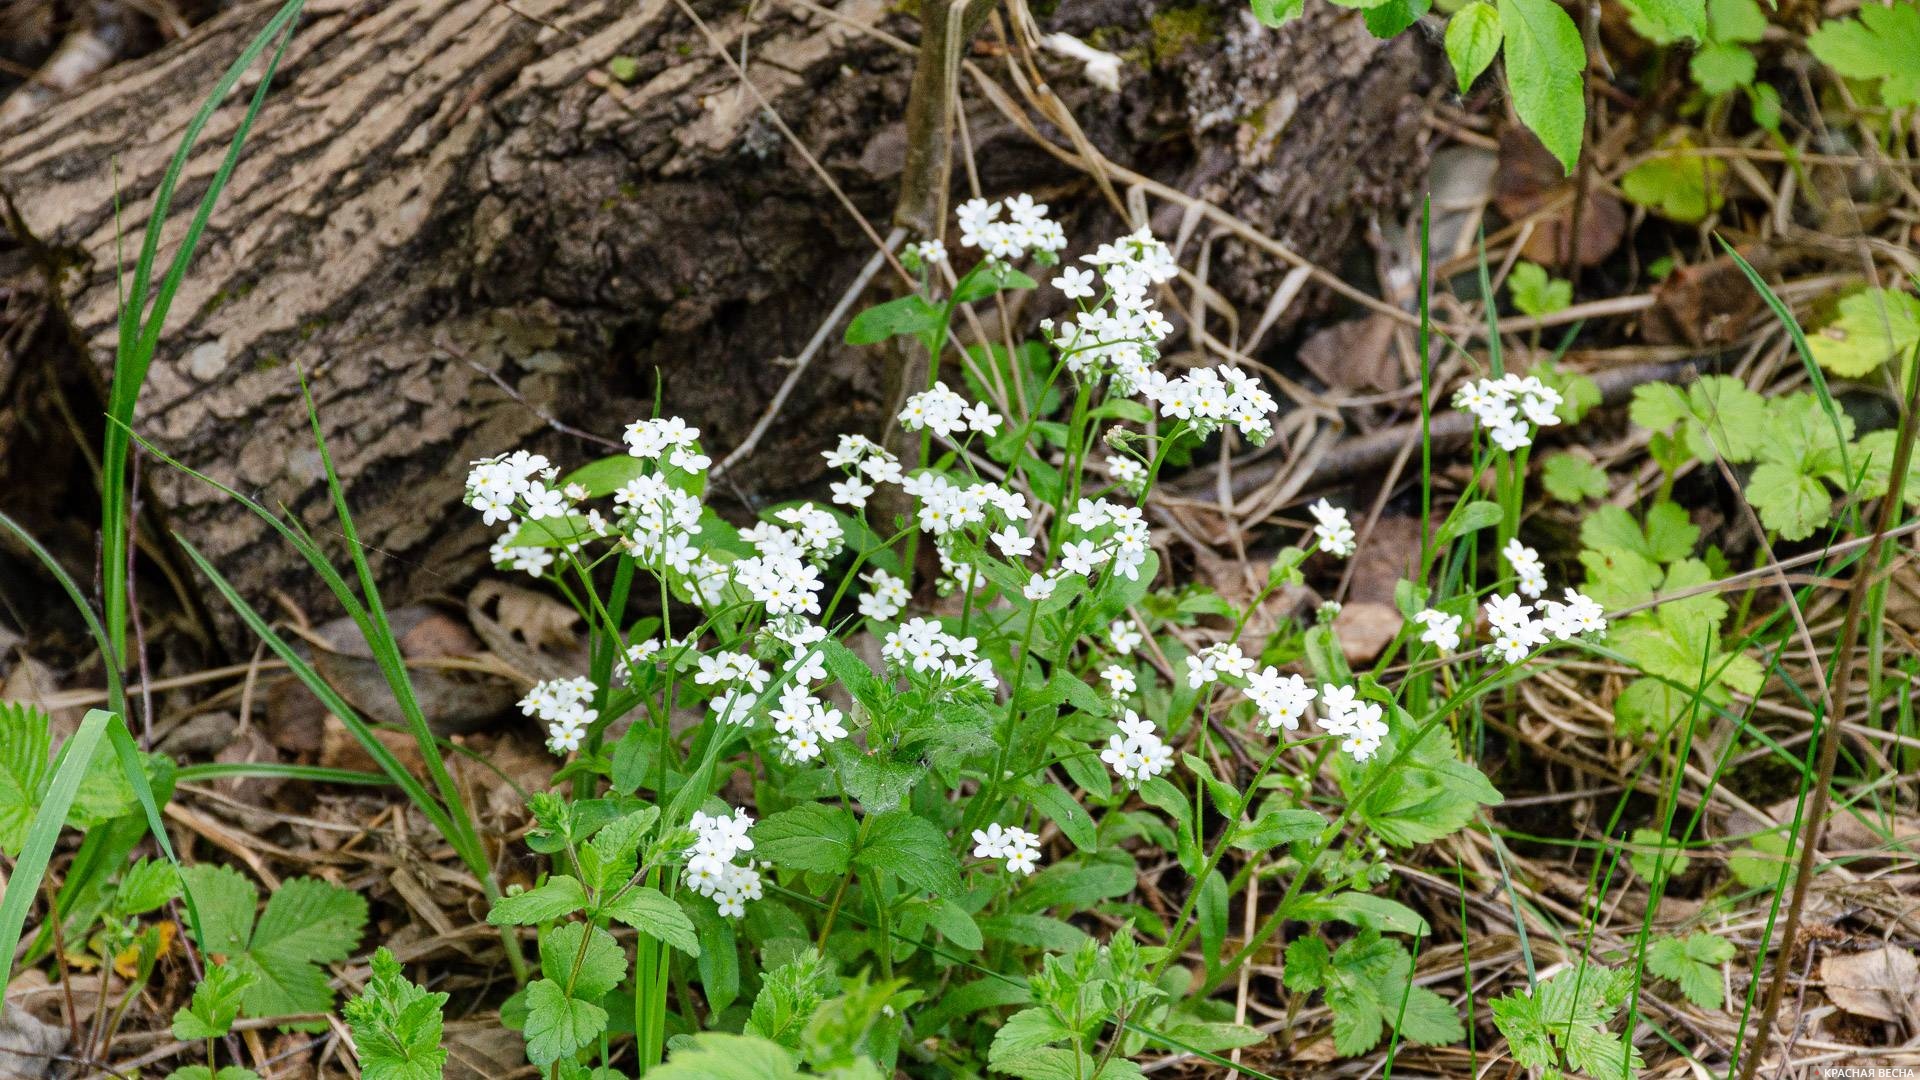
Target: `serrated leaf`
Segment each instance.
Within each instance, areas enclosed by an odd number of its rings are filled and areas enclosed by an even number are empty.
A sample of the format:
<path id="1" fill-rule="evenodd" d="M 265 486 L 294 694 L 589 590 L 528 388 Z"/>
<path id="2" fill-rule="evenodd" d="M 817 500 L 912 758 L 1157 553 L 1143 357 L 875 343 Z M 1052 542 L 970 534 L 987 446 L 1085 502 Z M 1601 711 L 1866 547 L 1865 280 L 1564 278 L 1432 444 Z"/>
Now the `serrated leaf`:
<path id="1" fill-rule="evenodd" d="M 1900 290 L 1870 288 L 1852 294 L 1840 300 L 1836 320 L 1807 337 L 1809 346 L 1819 366 L 1843 378 L 1862 378 L 1896 357 L 1910 356 L 1920 340 L 1920 298 Z"/>
<path id="2" fill-rule="evenodd" d="M 583 911 L 589 901 L 582 883 L 571 875 L 555 875 L 534 889 L 502 897 L 494 902 L 487 918 L 488 924 L 498 926 L 531 925 L 555 920 Z"/>
<path id="3" fill-rule="evenodd" d="M 361 894 L 308 877 L 285 882 L 270 898 L 252 933 L 247 951 L 233 962 L 256 977 L 241 996 L 247 1015 L 268 1018 L 331 1010 L 334 996 L 326 973 L 317 965 L 344 960 L 356 947 L 367 918 L 367 901 Z M 303 1029 L 324 1028 L 324 1021 L 291 1025 Z"/>
<path id="4" fill-rule="evenodd" d="M 807 948 L 787 962 L 765 973 L 760 991 L 754 1001 L 745 1033 L 767 1039 L 792 1049 L 798 1049 L 802 1030 L 831 988 L 833 976 L 830 968 L 814 948 Z"/>
<path id="5" fill-rule="evenodd" d="M 1806 539 L 1831 520 L 1832 496 L 1822 481 L 1788 465 L 1770 461 L 1758 465 L 1749 478 L 1745 493 L 1748 501 L 1758 513 L 1762 524 L 1785 540 L 1794 541 Z"/>
<path id="6" fill-rule="evenodd" d="M 843 874 L 851 863 L 855 838 L 855 823 L 851 814 L 841 807 L 817 803 L 805 804 L 769 815 L 753 827 L 756 854 L 782 869 L 810 871 L 829 874 Z"/>
<path id="7" fill-rule="evenodd" d="M 1565 10 L 1551 0 L 1498 0 L 1497 8 L 1503 35 L 1507 77 L 1518 116 L 1570 175 L 1578 158 L 1585 128 L 1583 75 L 1587 60 L 1579 30 Z"/>
<path id="8" fill-rule="evenodd" d="M 543 930 L 538 938 L 542 974 L 570 992 L 570 996 L 589 1001 L 597 1001 L 624 979 L 628 969 L 627 955 L 609 931 L 581 922 L 568 922 Z"/>
<path id="9" fill-rule="evenodd" d="M 1827 21 L 1806 40 L 1814 56 L 1848 79 L 1881 80 L 1881 98 L 1886 105 L 1896 108 L 1920 104 L 1920 67 L 1913 58 L 1920 55 L 1920 5 L 1909 1 L 1890 4 L 1869 3 L 1862 6 L 1856 18 Z"/>
<path id="10" fill-rule="evenodd" d="M 1656 975 L 1676 983 L 1689 1001 L 1703 1008 L 1717 1011 L 1724 1004 L 1724 990 L 1720 967 L 1735 954 L 1732 942 L 1708 933 L 1695 933 L 1686 938 L 1662 937 L 1651 942 L 1646 953 L 1646 967 Z"/>
<path id="11" fill-rule="evenodd" d="M 1563 310 L 1571 305 L 1572 287 L 1569 281 L 1552 277 L 1542 265 L 1524 260 L 1514 266 L 1507 279 L 1507 287 L 1514 306 L 1525 315 L 1540 316 Z"/>
<path id="12" fill-rule="evenodd" d="M 222 1038 L 229 1032 L 241 1009 L 241 994 L 252 976 L 229 966 L 216 964 L 208 966 L 203 977 L 196 985 L 189 1005 L 177 1011 L 172 1020 L 172 1032 L 176 1039 L 188 1042 Z"/>
<path id="13" fill-rule="evenodd" d="M 1720 208 L 1723 201 L 1722 188 L 1728 167 L 1720 159 L 1693 152 L 1694 144 L 1681 138 L 1672 143 L 1667 150 L 1648 158 L 1627 172 L 1620 180 L 1621 191 L 1632 202 L 1676 222 L 1691 224 L 1699 222 Z"/>
<path id="14" fill-rule="evenodd" d="M 1486 70 L 1498 53 L 1503 41 L 1499 15 L 1495 8 L 1484 0 L 1474 0 L 1453 14 L 1448 21 L 1444 39 L 1445 52 L 1455 73 L 1459 93 L 1466 94 L 1480 74 Z"/>
<path id="15" fill-rule="evenodd" d="M 51 747 L 50 722 L 46 714 L 37 708 L 17 702 L 0 702 L 0 850 L 17 857 L 39 805 L 41 791 L 49 781 Z"/>
<path id="16" fill-rule="evenodd" d="M 1569 452 L 1562 451 L 1551 455 L 1542 462 L 1542 487 L 1557 500 L 1568 503 L 1577 503 L 1605 497 L 1609 489 L 1608 479 L 1604 470 L 1590 460 Z"/>
<path id="17" fill-rule="evenodd" d="M 995 1034 L 989 1048 L 988 1059 L 989 1068 L 999 1071 L 1010 1071 L 1004 1067 L 1009 1060 L 1031 1051 L 1057 1043 L 1075 1039 L 1075 1032 L 1059 1020 L 1048 1007 L 1033 1007 L 1018 1011 L 1008 1018 Z"/>
<path id="18" fill-rule="evenodd" d="M 1628 860 L 1631 869 L 1638 875 L 1651 883 L 1663 869 L 1668 879 L 1686 873 L 1691 861 L 1677 843 L 1658 830 L 1643 827 L 1634 829 L 1630 839 L 1634 849 Z"/>
<path id="19" fill-rule="evenodd" d="M 542 978 L 529 985 L 526 996 L 527 1017 L 525 1029 L 527 1057 L 531 1063 L 543 1069 L 592 1045 L 606 1028 L 608 1013 L 597 1005 L 567 995 L 561 984 L 549 978 Z"/>
<path id="20" fill-rule="evenodd" d="M 249 942 L 255 917 L 258 893 L 252 882 L 231 867 L 209 864 L 197 864 L 182 868 L 183 888 L 192 899 L 200 924 L 201 936 L 199 944 L 203 952 L 219 957 L 239 955 L 245 952 Z"/>
<path id="21" fill-rule="evenodd" d="M 441 1080 L 448 1054 L 440 1045 L 443 1028 L 443 1010 L 448 994 L 430 993 L 405 978 L 398 960 L 384 947 L 377 950 L 372 960 L 370 978 L 362 993 L 347 1003 L 342 1010 L 354 1035 L 353 1043 L 365 1080 Z"/>
<path id="22" fill-rule="evenodd" d="M 951 895 L 959 890 L 959 866 L 943 833 L 929 821 L 905 811 L 869 818 L 866 835 L 854 856 L 854 861 L 864 868 L 890 871 L 909 886 L 938 895 Z"/>
<path id="23" fill-rule="evenodd" d="M 1689 76 L 1705 92 L 1712 95 L 1720 95 L 1751 84 L 1757 72 L 1757 61 L 1751 52 L 1740 44 L 1718 42 L 1708 45 L 1695 52 L 1689 60 Z"/>
<path id="24" fill-rule="evenodd" d="M 142 858 L 131 865 L 123 876 L 114 896 L 112 907 L 113 912 L 117 917 L 128 918 L 146 914 L 179 897 L 182 891 L 179 874 L 172 863 Z"/>
<path id="25" fill-rule="evenodd" d="M 797 1070 L 792 1052 L 762 1038 L 718 1032 L 703 1032 L 687 1037 L 673 1039 L 671 1058 L 666 1064 L 647 1071 L 649 1080 L 797 1080 L 802 1074 Z"/>
<path id="26" fill-rule="evenodd" d="M 1672 44 L 1682 40 L 1703 40 L 1707 34 L 1707 14 L 1704 0 L 1622 0 L 1634 29 L 1657 44 Z"/>
<path id="27" fill-rule="evenodd" d="M 634 886 L 610 901 L 603 911 L 606 915 L 693 957 L 701 956 L 701 949 L 693 924 L 681 907 L 658 889 L 644 886 Z"/>

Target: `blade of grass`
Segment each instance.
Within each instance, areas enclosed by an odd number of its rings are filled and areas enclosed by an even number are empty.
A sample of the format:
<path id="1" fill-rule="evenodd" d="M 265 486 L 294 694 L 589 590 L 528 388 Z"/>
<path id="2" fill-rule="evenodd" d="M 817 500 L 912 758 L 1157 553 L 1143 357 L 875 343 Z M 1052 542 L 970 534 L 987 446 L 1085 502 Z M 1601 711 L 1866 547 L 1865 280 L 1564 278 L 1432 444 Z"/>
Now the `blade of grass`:
<path id="1" fill-rule="evenodd" d="M 106 662 L 117 680 L 126 655 L 128 550 L 130 541 L 129 486 L 130 430 L 134 411 L 170 307 L 213 209 L 226 186 L 293 32 L 305 0 L 288 0 L 222 76 L 186 128 L 156 192 L 131 286 L 122 297 L 113 376 L 108 393 L 108 419 L 101 462 L 101 578 Z M 278 43 L 251 100 L 150 304 L 148 292 L 163 230 L 176 189 L 198 137 L 238 81 L 277 37 Z M 116 701 L 113 706 L 124 714 L 124 702 Z"/>

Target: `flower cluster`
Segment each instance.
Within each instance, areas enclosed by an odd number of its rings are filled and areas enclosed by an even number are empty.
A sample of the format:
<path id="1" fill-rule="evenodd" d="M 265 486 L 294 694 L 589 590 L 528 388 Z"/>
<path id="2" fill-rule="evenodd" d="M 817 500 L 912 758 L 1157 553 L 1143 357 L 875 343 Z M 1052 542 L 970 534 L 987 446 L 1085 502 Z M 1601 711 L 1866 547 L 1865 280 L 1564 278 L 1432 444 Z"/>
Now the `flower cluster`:
<path id="1" fill-rule="evenodd" d="M 1355 552 L 1357 545 L 1356 535 L 1345 509 L 1336 507 L 1323 498 L 1310 505 L 1308 509 L 1316 523 L 1312 530 L 1322 550 L 1337 557 L 1349 557 Z"/>
<path id="2" fill-rule="evenodd" d="M 490 526 L 513 520 L 518 512 L 530 519 L 537 520 L 559 513 L 564 503 L 564 492 L 547 486 L 558 474 L 545 456 L 522 451 L 515 452 L 473 462 L 467 481 L 465 500 L 467 506 L 482 512 L 484 523 Z"/>
<path id="3" fill-rule="evenodd" d="M 1340 748 L 1359 762 L 1366 762 L 1376 753 L 1389 730 L 1383 718 L 1384 708 L 1378 703 L 1359 700 L 1353 686 L 1322 686 L 1320 698 L 1324 715 L 1318 722 L 1321 729 L 1331 735 L 1342 737 Z"/>
<path id="4" fill-rule="evenodd" d="M 1223 675 L 1235 678 L 1244 678 L 1254 668 L 1254 659 L 1244 656 L 1238 645 L 1231 643 L 1215 643 L 1186 658 L 1188 688 L 1195 689 L 1213 683 Z"/>
<path id="5" fill-rule="evenodd" d="M 1282 676 L 1274 666 L 1268 666 L 1262 671 L 1248 675 L 1246 693 L 1272 730 L 1295 731 L 1317 694 L 1301 675 Z"/>
<path id="6" fill-rule="evenodd" d="M 1518 580 L 1517 588 L 1519 592 L 1529 597 L 1538 598 L 1544 593 L 1547 587 L 1544 564 L 1536 550 L 1523 544 L 1516 537 L 1510 540 L 1502 552 Z"/>
<path id="7" fill-rule="evenodd" d="M 1491 378 L 1464 383 L 1456 390 L 1453 400 L 1455 407 L 1473 414 L 1480 425 L 1487 429 L 1491 440 L 1504 451 L 1513 452 L 1531 445 L 1537 428 L 1557 425 L 1560 421 L 1558 410 L 1563 400 L 1559 393 L 1534 376 L 1521 377 L 1510 373 L 1497 379 Z"/>
<path id="8" fill-rule="evenodd" d="M 971 836 L 975 842 L 974 857 L 985 859 L 1004 859 L 1006 871 L 1023 875 L 1032 874 L 1037 865 L 1039 856 L 1039 836 L 1016 826 L 1003 827 L 995 822 L 984 829 L 974 829 Z"/>
<path id="9" fill-rule="evenodd" d="M 1414 621 L 1422 626 L 1420 640 L 1424 643 L 1433 645 L 1444 653 L 1451 653 L 1459 648 L 1461 641 L 1462 616 L 1430 608 L 1418 612 L 1414 617 Z"/>
<path id="10" fill-rule="evenodd" d="M 743 917 L 745 901 L 760 899 L 763 893 L 760 875 L 750 862 L 735 863 L 734 858 L 754 848 L 750 833 L 753 821 L 744 809 L 736 809 L 732 815 L 711 816 L 699 810 L 694 813 L 689 823 L 695 835 L 686 869 L 686 881 L 695 891 L 716 901 L 719 914 L 730 917 Z"/>
<path id="11" fill-rule="evenodd" d="M 922 618 L 914 618 L 887 633 L 883 639 L 882 657 L 899 671 L 922 675 L 931 673 L 939 678 L 961 682 L 972 682 L 989 691 L 997 689 L 999 684 L 990 662 L 978 655 L 978 640 L 972 637 L 962 638 L 946 633 L 938 621 Z"/>
<path id="12" fill-rule="evenodd" d="M 908 398 L 898 418 L 904 428 L 910 431 L 929 430 L 943 438 L 968 431 L 992 437 L 1004 421 L 984 403 L 968 403 L 966 399 L 941 381 L 936 381 L 931 388 Z"/>
<path id="13" fill-rule="evenodd" d="M 1062 228 L 1047 216 L 1048 206 L 1036 203 L 1029 195 L 1019 194 L 1002 201 L 989 202 L 978 198 L 970 199 L 957 208 L 956 215 L 962 233 L 961 244 L 977 248 L 993 259 L 1005 262 L 1017 260 L 1030 251 L 1051 255 L 1064 249 L 1067 242 Z"/>
<path id="14" fill-rule="evenodd" d="M 548 746 L 556 755 L 579 750 L 586 729 L 597 717 L 597 711 L 586 706 L 596 692 L 594 684 L 586 678 L 550 679 L 535 684 L 518 704 L 523 714 L 546 723 L 548 728 Z"/>
<path id="15" fill-rule="evenodd" d="M 807 762 L 819 757 L 826 745 L 845 739 L 848 735 L 841 711 L 822 702 L 802 685 L 790 684 L 782 690 L 779 707 L 770 712 L 781 746 L 792 761 Z"/>
<path id="16" fill-rule="evenodd" d="M 888 621 L 897 616 L 911 599 L 911 592 L 904 580 L 882 569 L 877 568 L 861 576 L 861 580 L 868 584 L 870 590 L 861 596 L 858 602 L 858 610 L 861 615 L 873 621 Z"/>
<path id="17" fill-rule="evenodd" d="M 1107 747 L 1100 756 L 1130 788 L 1137 788 L 1140 783 L 1166 772 L 1172 766 L 1173 752 L 1161 738 L 1156 725 L 1150 720 L 1141 719 L 1132 709 L 1126 709 L 1122 719 L 1117 722 L 1119 733 L 1110 737 Z"/>
<path id="18" fill-rule="evenodd" d="M 1196 433 L 1203 437 L 1223 426 L 1232 425 L 1257 446 L 1272 435 L 1272 425 L 1267 415 L 1277 411 L 1278 405 L 1257 380 L 1232 366 L 1221 365 L 1216 367 L 1197 368 L 1178 378 L 1170 379 L 1156 372 L 1149 374 L 1137 385 L 1142 395 L 1155 404 L 1163 418 L 1192 422 Z"/>

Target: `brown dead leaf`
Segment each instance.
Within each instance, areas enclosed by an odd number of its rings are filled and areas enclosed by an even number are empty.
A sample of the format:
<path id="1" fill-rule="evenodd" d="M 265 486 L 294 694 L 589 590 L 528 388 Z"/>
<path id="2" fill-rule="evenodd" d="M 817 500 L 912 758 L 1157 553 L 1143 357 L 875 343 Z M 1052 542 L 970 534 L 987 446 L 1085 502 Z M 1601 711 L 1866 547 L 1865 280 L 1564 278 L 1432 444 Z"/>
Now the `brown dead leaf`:
<path id="1" fill-rule="evenodd" d="M 1396 324 L 1383 315 L 1374 314 L 1325 327 L 1311 335 L 1299 351 L 1299 360 L 1329 387 L 1351 390 L 1391 391 L 1399 388 L 1405 381 L 1404 373 L 1395 356 L 1393 342 Z"/>
<path id="2" fill-rule="evenodd" d="M 1398 632 L 1404 620 L 1394 606 L 1374 601 L 1353 601 L 1343 605 L 1333 624 L 1334 630 L 1349 663 L 1357 666 L 1368 664 L 1377 658 Z"/>
<path id="3" fill-rule="evenodd" d="M 1829 1000 L 1847 1012 L 1886 1021 L 1905 1022 L 1912 1018 L 1920 995 L 1920 961 L 1908 950 L 1888 945 L 1860 952 L 1826 955 L 1821 961 L 1821 976 Z"/>
<path id="4" fill-rule="evenodd" d="M 1618 247 L 1625 233 L 1626 213 L 1622 203 L 1598 184 L 1589 185 L 1580 211 L 1578 243 L 1570 245 L 1569 238 L 1573 228 L 1573 205 L 1577 184 L 1535 136 L 1516 125 L 1509 125 L 1501 134 L 1495 204 L 1509 221 L 1517 221 L 1549 207 L 1538 220 L 1522 253 L 1527 259 L 1553 267 L 1566 264 L 1570 246 L 1576 247 L 1580 264 L 1588 266 L 1600 264 Z"/>
<path id="5" fill-rule="evenodd" d="M 338 717 L 328 714 L 325 719 L 322 745 L 318 763 L 326 767 L 378 772 L 380 768 Z M 372 733 L 399 761 L 410 774 L 425 778 L 425 764 L 418 747 L 411 736 L 402 732 L 376 728 Z"/>
<path id="6" fill-rule="evenodd" d="M 515 688 L 504 679 L 463 671 L 448 671 L 414 667 L 409 670 L 413 693 L 431 728 L 443 735 L 475 730 L 502 716 L 519 696 Z M 341 696 L 372 721 L 403 726 L 407 720 L 372 652 L 351 620 L 343 617 L 318 628 L 317 633 L 333 649 L 314 649 L 315 666 Z M 389 618 L 404 655 L 410 661 L 475 656 L 481 651 L 480 640 L 441 611 L 426 605 L 412 605 L 391 611 Z"/>
<path id="7" fill-rule="evenodd" d="M 546 679 L 571 677 L 587 671 L 584 629 L 577 614 L 568 606 L 546 594 L 495 581 L 478 584 L 468 598 L 469 623 L 491 652 L 532 682 Z"/>
<path id="8" fill-rule="evenodd" d="M 54 1060 L 52 1056 L 66 1049 L 69 1037 L 67 1027 L 42 1022 L 20 1006 L 0 1009 L 0 1077 L 36 1080 L 50 1075 Z"/>
<path id="9" fill-rule="evenodd" d="M 1707 262 L 1677 268 L 1654 290 L 1654 304 L 1642 321 L 1642 337 L 1651 344 L 1687 344 L 1696 346 L 1722 344 L 1735 340 L 1761 308 L 1762 299 L 1730 256 L 1723 256 Z M 1766 273 L 1778 261 L 1769 249 L 1749 246 L 1740 252 L 1760 273 Z"/>

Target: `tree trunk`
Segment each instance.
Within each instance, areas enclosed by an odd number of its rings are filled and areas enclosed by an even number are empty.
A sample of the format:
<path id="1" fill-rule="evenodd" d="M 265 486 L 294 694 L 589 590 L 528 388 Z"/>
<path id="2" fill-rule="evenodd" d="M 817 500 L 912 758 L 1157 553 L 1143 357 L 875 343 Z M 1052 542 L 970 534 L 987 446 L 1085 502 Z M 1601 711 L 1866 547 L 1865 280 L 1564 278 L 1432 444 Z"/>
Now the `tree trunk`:
<path id="1" fill-rule="evenodd" d="M 745 436 L 789 370 L 776 359 L 797 352 L 871 253 L 868 239 L 672 0 L 318 0 L 311 4 L 176 302 L 135 425 L 164 451 L 334 535 L 299 387 L 304 372 L 361 533 L 396 600 L 457 589 L 484 565 L 489 531 L 458 503 L 468 461 L 524 445 L 569 462 L 606 452 L 563 436 L 549 420 L 610 436 L 652 409 L 658 381 L 665 410 L 690 417 L 717 460 Z M 1410 38 L 1376 43 L 1355 16 L 1323 4 L 1280 33 L 1256 26 L 1238 0 L 1154 13 L 1146 0 L 1064 5 L 1046 24 L 1126 55 L 1125 88 L 1117 100 L 1050 55 L 1048 75 L 1105 154 L 1219 203 L 1317 261 L 1337 254 L 1367 213 L 1403 198 L 1421 163 L 1417 95 L 1431 86 L 1432 50 Z M 279 2 L 243 0 L 184 40 L 0 133 L 0 197 L 63 333 L 103 381 L 114 353 L 117 227 L 132 253 L 169 154 L 207 89 Z M 762 94 L 866 216 L 884 232 L 905 148 L 901 125 L 913 59 L 861 27 L 913 39 L 916 27 L 885 0 L 840 0 L 834 20 L 779 0 L 752 6 L 695 4 Z M 878 430 L 879 358 L 833 344 L 818 357 L 771 434 L 715 494 L 749 507 L 808 489 L 836 432 Z M 216 491 L 149 462 L 147 503 L 255 596 L 318 601 L 317 583 L 270 531 Z M 1118 228 L 1087 181 L 1033 145 L 962 80 L 969 135 L 989 194 L 1032 188 L 1070 214 L 1070 233 L 1084 244 Z M 178 242 L 251 88 L 246 81 L 214 117 L 171 209 L 162 254 Z M 1212 255 L 1211 285 L 1257 312 L 1286 268 L 1225 243 Z M 25 444 L 6 432 L 33 410 L 21 364 L 0 364 L 0 451 Z M 32 476 L 32 463 L 9 460 L 5 490 Z M 1178 208 L 1158 208 L 1163 236 L 1179 228 Z M 86 549 L 67 543 L 65 553 L 86 580 Z M 898 290 L 883 273 L 875 299 Z M 988 45 L 975 58 L 999 71 Z"/>

